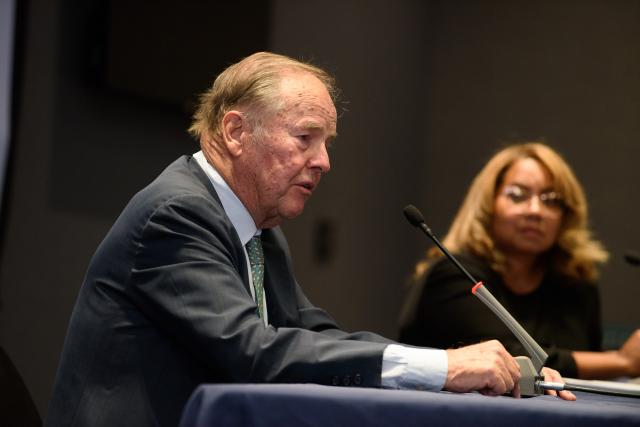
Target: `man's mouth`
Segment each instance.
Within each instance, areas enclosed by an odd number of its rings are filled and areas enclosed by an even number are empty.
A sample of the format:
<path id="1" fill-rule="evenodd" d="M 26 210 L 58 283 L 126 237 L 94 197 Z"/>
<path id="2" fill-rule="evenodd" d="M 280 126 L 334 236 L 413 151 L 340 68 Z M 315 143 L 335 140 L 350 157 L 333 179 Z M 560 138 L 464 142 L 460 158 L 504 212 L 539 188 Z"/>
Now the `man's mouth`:
<path id="1" fill-rule="evenodd" d="M 315 188 L 315 184 L 311 182 L 303 182 L 296 185 L 302 187 L 311 192 Z"/>

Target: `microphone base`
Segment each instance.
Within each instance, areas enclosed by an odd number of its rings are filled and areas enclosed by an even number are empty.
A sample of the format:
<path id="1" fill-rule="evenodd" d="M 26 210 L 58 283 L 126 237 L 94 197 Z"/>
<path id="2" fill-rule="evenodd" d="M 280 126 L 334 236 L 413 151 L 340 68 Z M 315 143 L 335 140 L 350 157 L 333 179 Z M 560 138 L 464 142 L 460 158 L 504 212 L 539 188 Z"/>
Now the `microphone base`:
<path id="1" fill-rule="evenodd" d="M 530 358 L 525 356 L 517 356 L 515 358 L 520 367 L 521 378 L 520 381 L 520 388 L 521 396 L 526 397 L 538 396 L 544 394 L 544 390 L 539 387 L 539 381 L 544 380 L 544 377 L 539 375 L 534 366 Z"/>

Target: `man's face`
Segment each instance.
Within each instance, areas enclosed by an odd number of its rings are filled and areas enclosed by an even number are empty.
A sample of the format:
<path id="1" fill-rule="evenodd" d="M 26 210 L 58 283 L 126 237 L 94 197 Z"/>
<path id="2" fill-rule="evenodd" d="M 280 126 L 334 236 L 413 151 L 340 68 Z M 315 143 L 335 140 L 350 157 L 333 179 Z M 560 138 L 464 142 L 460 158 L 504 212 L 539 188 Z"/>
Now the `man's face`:
<path id="1" fill-rule="evenodd" d="M 330 168 L 327 146 L 336 133 L 337 116 L 335 107 L 323 83 L 313 75 L 305 73 L 296 73 L 285 76 L 281 83 L 281 94 L 284 107 L 276 112 L 268 113 L 260 118 L 261 123 L 260 130 L 252 135 L 244 146 L 243 163 L 245 176 L 243 187 L 246 191 L 244 201 L 259 228 L 267 228 L 280 224 L 284 218 L 293 218 L 301 213 L 307 200 L 318 185 L 322 174 L 328 172 Z"/>

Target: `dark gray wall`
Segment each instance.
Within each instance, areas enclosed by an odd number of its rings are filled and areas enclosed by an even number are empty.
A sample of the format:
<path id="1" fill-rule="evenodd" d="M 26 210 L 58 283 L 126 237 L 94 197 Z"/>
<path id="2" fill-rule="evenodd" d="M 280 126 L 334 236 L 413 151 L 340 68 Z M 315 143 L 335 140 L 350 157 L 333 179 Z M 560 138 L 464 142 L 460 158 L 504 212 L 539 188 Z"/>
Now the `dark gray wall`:
<path id="1" fill-rule="evenodd" d="M 286 0 L 278 2 L 274 11 L 271 44 L 274 49 L 299 57 L 316 57 L 336 74 L 346 103 L 338 125 L 338 137 L 332 151 L 332 171 L 324 177 L 321 185 L 301 217 L 285 225 L 300 282 L 315 303 L 328 309 L 346 329 L 372 329 L 389 336 L 396 335 L 396 316 L 402 301 L 402 283 L 410 270 L 422 241 L 407 225 L 401 209 L 418 195 L 423 148 L 414 124 L 421 122 L 426 58 L 421 52 L 425 34 L 426 4 L 418 1 L 393 2 L 381 0 L 363 2 L 353 1 L 339 2 Z M 332 226 L 332 257 L 324 263 L 315 255 L 316 233 L 326 222 Z M 300 16 L 313 16 L 313 19 L 295 19 Z"/>
<path id="2" fill-rule="evenodd" d="M 638 275 L 619 260 L 624 248 L 640 247 L 639 231 L 636 225 L 638 171 L 634 164 L 639 152 L 640 1 L 443 1 L 273 0 L 267 46 L 274 51 L 314 60 L 337 74 L 345 102 L 338 127 L 339 137 L 332 151 L 332 168 L 302 216 L 284 227 L 293 250 L 298 279 L 313 301 L 329 310 L 346 329 L 370 329 L 392 336 L 404 294 L 403 281 L 427 243 L 405 223 L 400 210 L 409 201 L 422 207 L 434 229 L 443 235 L 471 178 L 500 143 L 513 137 L 544 137 L 567 156 L 586 188 L 592 205 L 594 230 L 615 255 L 603 277 L 605 320 L 638 326 Z M 33 0 L 29 3 L 18 120 L 15 131 L 11 183 L 0 271 L 0 340 L 26 380 L 41 412 L 45 412 L 70 312 L 89 259 L 125 201 L 176 156 L 198 149 L 184 133 L 187 117 L 166 105 L 88 87 L 71 64 L 88 49 L 74 34 L 81 33 L 90 19 L 101 12 L 104 2 L 75 2 L 72 13 L 68 2 Z"/>
<path id="3" fill-rule="evenodd" d="M 517 138 L 543 138 L 564 155 L 585 187 L 590 204 L 592 224 L 596 235 L 611 252 L 611 260 L 604 270 L 601 283 L 605 321 L 639 327 L 640 317 L 636 303 L 640 298 L 640 271 L 625 264 L 622 257 L 626 250 L 640 247 L 640 226 L 637 221 L 640 145 L 640 3 L 636 1 L 455 1 L 432 2 L 428 19 L 431 35 L 426 43 L 429 60 L 428 85 L 424 94 L 424 143 L 426 149 L 421 178 L 424 206 L 437 229 L 445 232 L 471 179 L 491 155 L 507 141 Z"/>

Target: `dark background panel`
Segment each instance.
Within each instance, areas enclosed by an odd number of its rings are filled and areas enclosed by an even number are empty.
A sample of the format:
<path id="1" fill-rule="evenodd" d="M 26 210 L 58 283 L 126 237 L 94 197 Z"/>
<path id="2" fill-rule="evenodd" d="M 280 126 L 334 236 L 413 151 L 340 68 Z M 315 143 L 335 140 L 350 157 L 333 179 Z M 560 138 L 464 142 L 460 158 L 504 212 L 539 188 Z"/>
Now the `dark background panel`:
<path id="1" fill-rule="evenodd" d="M 185 132 L 199 94 L 211 85 L 213 78 L 228 65 L 253 52 L 267 49 L 270 3 L 249 1 L 215 2 L 196 0 L 177 1 L 65 0 L 60 2 L 54 97 L 53 150 L 51 187 L 51 204 L 60 210 L 71 210 L 111 218 L 119 212 L 134 191 L 145 185 L 166 165 L 182 153 L 196 151 L 197 145 Z M 242 10 L 243 36 L 231 36 L 237 29 L 236 10 Z"/>

